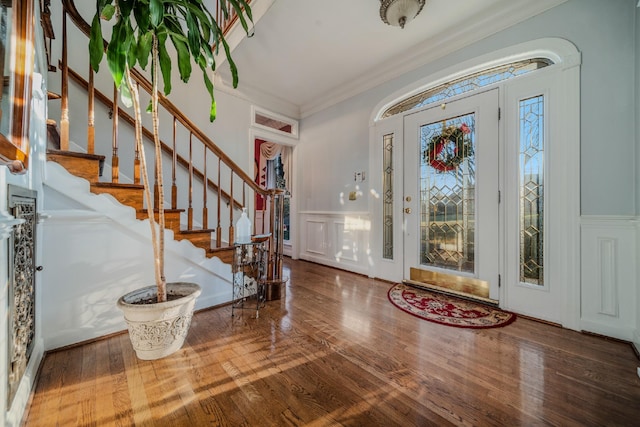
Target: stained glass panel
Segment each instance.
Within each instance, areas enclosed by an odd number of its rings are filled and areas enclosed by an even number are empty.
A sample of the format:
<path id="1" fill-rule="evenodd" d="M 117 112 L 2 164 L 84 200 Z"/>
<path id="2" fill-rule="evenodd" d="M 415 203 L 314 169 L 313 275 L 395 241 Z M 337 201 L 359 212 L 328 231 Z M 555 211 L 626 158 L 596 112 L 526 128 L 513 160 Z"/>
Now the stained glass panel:
<path id="1" fill-rule="evenodd" d="M 420 260 L 422 264 L 456 271 L 474 273 L 475 265 L 475 114 L 471 113 L 420 127 L 421 156 L 420 161 Z"/>
<path id="2" fill-rule="evenodd" d="M 388 259 L 393 259 L 393 201 L 394 197 L 393 190 L 393 134 L 388 134 L 383 137 L 383 258 Z"/>
<path id="3" fill-rule="evenodd" d="M 520 101 L 520 131 L 519 175 L 520 201 L 520 282 L 543 286 L 544 282 L 543 252 L 544 234 L 544 99 L 542 95 Z"/>
<path id="4" fill-rule="evenodd" d="M 459 95 L 480 88 L 524 74 L 547 66 L 553 64 L 550 60 L 542 58 L 534 58 L 503 65 L 486 70 L 451 81 L 427 90 L 402 101 L 385 111 L 381 118 L 389 117 L 403 112 L 415 109 Z"/>

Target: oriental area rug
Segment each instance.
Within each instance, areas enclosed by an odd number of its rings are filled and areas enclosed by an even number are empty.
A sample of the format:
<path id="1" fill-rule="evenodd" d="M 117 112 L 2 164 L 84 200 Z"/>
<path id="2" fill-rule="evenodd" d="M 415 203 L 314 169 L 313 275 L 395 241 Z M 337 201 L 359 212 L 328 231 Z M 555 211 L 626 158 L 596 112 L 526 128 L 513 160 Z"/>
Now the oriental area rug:
<path id="1" fill-rule="evenodd" d="M 517 316 L 513 313 L 508 312 L 482 304 L 455 297 L 433 292 L 399 283 L 394 285 L 388 292 L 388 297 L 391 303 L 400 309 L 410 314 L 428 321 L 455 327 L 480 329 L 506 326 L 514 321 Z"/>

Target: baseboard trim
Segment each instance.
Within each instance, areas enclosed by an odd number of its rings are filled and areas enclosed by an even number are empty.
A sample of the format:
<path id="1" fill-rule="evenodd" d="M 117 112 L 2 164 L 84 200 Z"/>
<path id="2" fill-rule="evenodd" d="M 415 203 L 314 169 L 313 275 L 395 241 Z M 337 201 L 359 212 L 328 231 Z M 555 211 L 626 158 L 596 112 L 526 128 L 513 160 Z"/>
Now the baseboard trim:
<path id="1" fill-rule="evenodd" d="M 307 252 L 308 253 L 300 253 L 299 259 L 314 263 L 345 271 L 351 272 L 369 277 L 369 271 L 367 267 L 361 265 L 343 262 L 335 262 L 328 258 L 324 257 L 320 257 L 311 255 Z"/>

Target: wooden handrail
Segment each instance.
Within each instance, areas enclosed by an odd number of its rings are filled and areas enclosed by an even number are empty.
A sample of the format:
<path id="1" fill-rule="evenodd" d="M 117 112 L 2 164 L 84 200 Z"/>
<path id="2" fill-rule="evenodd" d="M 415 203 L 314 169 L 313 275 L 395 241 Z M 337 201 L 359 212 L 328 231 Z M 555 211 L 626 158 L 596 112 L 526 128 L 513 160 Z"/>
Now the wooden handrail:
<path id="1" fill-rule="evenodd" d="M 71 68 L 68 68 L 69 77 L 80 85 L 86 90 L 88 87 L 88 83 L 84 78 Z M 95 88 L 95 99 L 107 107 L 111 107 L 112 100 Z M 136 120 L 123 109 L 118 109 L 118 114 L 120 118 L 133 127 Z M 185 168 L 189 168 L 189 162 L 181 156 L 176 154 L 176 163 Z M 144 126 L 142 128 L 143 136 L 149 140 L 153 140 L 153 132 Z M 174 151 L 169 145 L 162 141 L 161 142 L 163 152 L 173 155 Z M 194 168 L 194 176 L 200 180 L 204 180 L 205 174 L 198 169 Z M 221 196 L 228 204 L 231 199 L 230 195 L 221 189 Z M 211 180 L 207 178 L 207 185 L 217 191 L 219 186 Z M 239 201 L 233 200 L 234 207 L 241 210 L 245 203 Z"/>
<path id="2" fill-rule="evenodd" d="M 266 196 L 268 192 L 256 184 L 252 178 L 247 174 L 230 158 L 209 138 L 169 100 L 159 92 L 159 103 L 185 127 L 188 132 L 192 133 L 214 154 L 254 191 L 259 194 Z M 80 30 L 89 38 L 90 33 L 90 26 L 82 17 L 75 6 L 73 0 L 61 0 L 64 8 L 69 17 Z M 152 85 L 136 68 L 130 71 L 133 78 L 143 89 L 149 93 L 152 91 Z"/>

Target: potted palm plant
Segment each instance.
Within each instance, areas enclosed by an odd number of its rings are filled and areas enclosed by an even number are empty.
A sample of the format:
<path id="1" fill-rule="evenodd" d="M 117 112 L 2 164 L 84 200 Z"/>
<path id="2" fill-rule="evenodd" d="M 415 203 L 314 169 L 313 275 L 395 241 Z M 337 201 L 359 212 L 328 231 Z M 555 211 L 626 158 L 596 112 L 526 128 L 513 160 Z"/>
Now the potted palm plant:
<path id="1" fill-rule="evenodd" d="M 190 324 L 195 300 L 202 290 L 197 284 L 183 283 L 167 283 L 164 272 L 164 212 L 163 181 L 158 107 L 159 80 L 162 75 L 164 95 L 170 95 L 172 66 L 177 63 L 180 78 L 185 83 L 189 81 L 193 62 L 201 69 L 204 82 L 211 99 L 210 120 L 215 120 L 216 106 L 211 73 L 216 71 L 215 55 L 222 46 L 232 74 L 234 88 L 238 83 L 238 73 L 222 31 L 215 17 L 200 0 L 96 0 L 96 13 L 92 20 L 89 49 L 91 67 L 97 72 L 105 54 L 110 73 L 125 105 L 133 107 L 136 119 L 135 141 L 140 153 L 145 202 L 148 208 L 154 259 L 155 285 L 134 291 L 120 298 L 117 303 L 124 313 L 133 346 L 140 359 L 157 359 L 173 353 L 182 346 Z M 152 95 L 149 109 L 152 115 L 157 182 L 159 191 L 158 221 L 152 211 L 151 181 L 148 176 L 142 133 L 141 108 L 138 90 L 132 79 L 131 70 L 137 64 L 144 70 L 149 64 L 151 68 Z M 247 0 L 223 0 L 218 3 L 226 20 L 232 10 L 237 14 L 238 20 L 248 35 L 252 14 Z M 110 41 L 103 41 L 102 24 L 110 20 L 113 26 Z M 168 41 L 175 52 L 175 63 L 169 53 Z"/>

